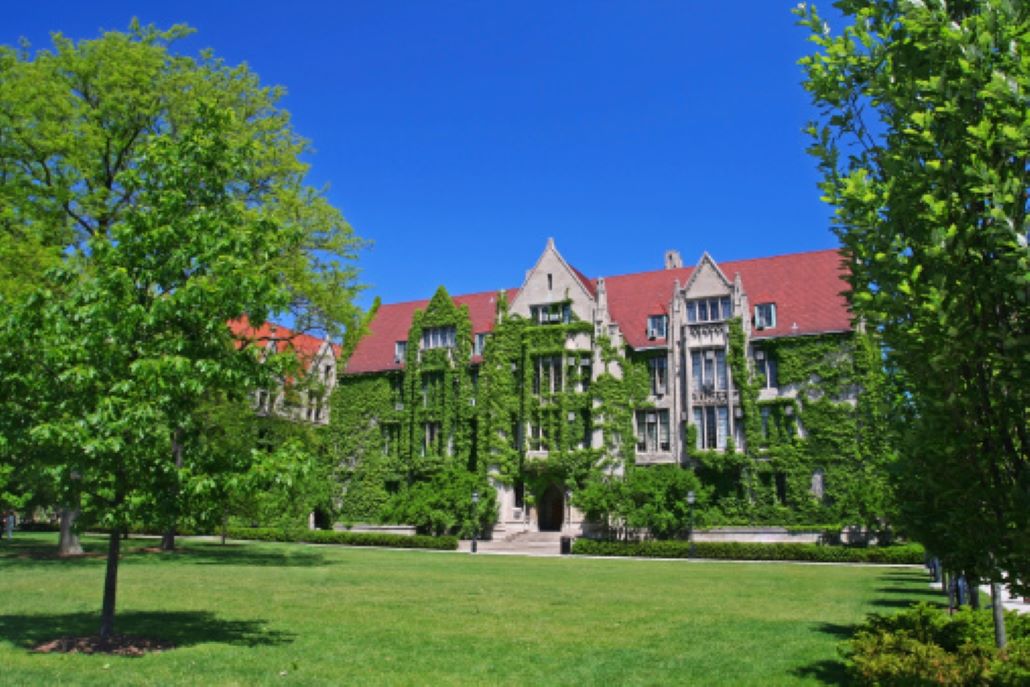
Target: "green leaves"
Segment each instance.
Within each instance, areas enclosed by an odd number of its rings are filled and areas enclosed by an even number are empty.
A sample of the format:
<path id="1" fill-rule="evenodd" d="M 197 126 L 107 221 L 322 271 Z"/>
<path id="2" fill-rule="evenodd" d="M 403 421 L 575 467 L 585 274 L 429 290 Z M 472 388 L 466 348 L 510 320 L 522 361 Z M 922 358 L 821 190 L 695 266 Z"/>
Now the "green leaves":
<path id="1" fill-rule="evenodd" d="M 905 445 L 899 485 L 908 526 L 951 566 L 994 578 L 1005 573 L 1027 579 L 1030 551 L 1011 533 L 1030 531 L 1030 449 L 1027 435 L 1030 381 L 1030 313 L 1025 283 L 1030 267 L 1027 245 L 1030 132 L 1026 95 L 1030 87 L 1030 9 L 1026 4 L 997 0 L 957 3 L 929 0 L 917 3 L 843 3 L 853 23 L 833 40 L 822 34 L 819 16 L 812 6 L 798 9 L 799 23 L 808 28 L 820 52 L 802 59 L 806 88 L 824 117 L 808 127 L 824 178 L 824 197 L 835 206 L 835 229 L 852 266 L 850 297 L 856 314 L 880 331 L 885 347 L 885 363 L 899 389 L 893 412 Z"/>

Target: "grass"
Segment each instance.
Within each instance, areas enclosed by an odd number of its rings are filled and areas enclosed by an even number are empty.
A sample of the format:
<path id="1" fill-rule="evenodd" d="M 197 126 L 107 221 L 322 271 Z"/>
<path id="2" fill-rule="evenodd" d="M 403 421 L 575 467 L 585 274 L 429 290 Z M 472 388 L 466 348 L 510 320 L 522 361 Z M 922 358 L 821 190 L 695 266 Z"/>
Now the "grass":
<path id="1" fill-rule="evenodd" d="M 137 549 L 154 541 L 130 540 L 120 569 L 117 632 L 173 641 L 177 649 L 140 658 L 30 653 L 28 649 L 55 637 L 96 633 L 104 566 L 102 557 L 64 560 L 49 557 L 57 535 L 23 534 L 0 546 L 0 683 L 7 685 L 334 684 L 542 684 L 555 685 L 712 684 L 741 685 L 844 684 L 835 646 L 868 611 L 893 611 L 915 601 L 934 599 L 924 573 L 917 568 L 481 556 L 453 553 L 321 547 L 292 544 L 218 544 L 186 540 L 182 553 L 146 553 Z M 102 552 L 103 540 L 85 538 L 86 550 Z"/>

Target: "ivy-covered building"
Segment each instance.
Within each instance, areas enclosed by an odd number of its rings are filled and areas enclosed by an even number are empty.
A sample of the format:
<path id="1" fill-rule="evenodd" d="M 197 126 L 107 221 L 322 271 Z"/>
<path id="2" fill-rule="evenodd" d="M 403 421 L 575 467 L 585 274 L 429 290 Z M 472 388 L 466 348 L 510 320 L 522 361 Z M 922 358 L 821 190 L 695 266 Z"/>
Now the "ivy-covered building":
<path id="1" fill-rule="evenodd" d="M 343 458 L 344 517 L 357 520 L 389 519 L 391 507 L 407 490 L 491 485 L 497 496 L 488 500 L 499 529 L 581 530 L 585 516 L 574 506 L 576 491 L 599 477 L 614 479 L 630 471 L 661 465 L 677 466 L 700 475 L 709 522 L 839 522 L 868 516 L 870 470 L 880 470 L 883 448 L 870 430 L 876 423 L 876 350 L 853 328 L 845 297 L 846 271 L 836 250 L 718 263 L 705 252 L 694 267 L 684 267 L 677 251 L 667 251 L 661 270 L 591 279 L 572 267 L 550 241 L 520 287 L 452 297 L 441 287 L 431 300 L 377 306 L 347 361 L 334 402 L 335 438 Z"/>
<path id="2" fill-rule="evenodd" d="M 337 380 L 338 359 L 341 353 L 340 346 L 329 341 L 270 322 L 265 322 L 255 328 L 246 317 L 228 323 L 238 346 L 253 345 L 261 349 L 263 356 L 288 353 L 296 357 L 297 365 L 295 376 L 280 378 L 275 387 L 258 389 L 253 392 L 252 402 L 255 412 L 260 416 L 268 416 L 320 425 L 329 424 L 330 399 Z"/>

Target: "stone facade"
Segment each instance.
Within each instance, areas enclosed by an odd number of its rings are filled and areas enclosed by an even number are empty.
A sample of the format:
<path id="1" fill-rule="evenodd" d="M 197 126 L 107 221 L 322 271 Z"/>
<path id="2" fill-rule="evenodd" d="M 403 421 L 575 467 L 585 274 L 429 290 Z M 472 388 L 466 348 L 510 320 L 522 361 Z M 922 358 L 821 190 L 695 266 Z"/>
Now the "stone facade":
<path id="1" fill-rule="evenodd" d="M 459 422 L 477 423 L 477 432 L 508 433 L 508 444 L 519 453 L 522 469 L 531 473 L 533 462 L 553 459 L 555 450 L 610 458 L 612 442 L 605 437 L 598 399 L 586 400 L 585 410 L 568 410 L 568 426 L 583 432 L 582 439 L 566 436 L 572 431 L 540 419 L 533 413 L 554 413 L 559 393 L 581 401 L 604 374 L 620 379 L 629 360 L 647 371 L 647 392 L 632 411 L 633 437 L 618 437 L 619 442 L 633 442 L 632 456 L 637 466 L 668 464 L 696 467 L 695 453 L 746 449 L 740 386 L 731 369 L 730 321 L 740 321 L 748 369 L 762 402 L 779 405 L 789 415 L 801 386 L 778 384 L 773 348 L 765 342 L 802 337 L 838 337 L 845 343 L 853 333 L 844 297 L 845 272 L 837 252 L 825 251 L 719 264 L 705 252 L 693 268 L 684 268 L 678 251 L 665 252 L 662 271 L 589 279 L 570 265 L 550 240 L 518 289 L 455 297 L 453 301 L 468 310 L 473 341 L 468 362 L 454 363 L 468 368 L 472 381 L 471 412 L 461 411 Z M 526 399 L 510 430 L 488 422 L 476 400 L 484 347 L 503 317 L 515 317 L 526 323 L 522 357 L 511 363 L 511 378 L 532 387 L 523 390 Z M 586 528 L 582 516 L 570 504 L 568 481 L 539 479 L 532 499 L 528 498 L 524 481 L 497 478 L 499 531 L 547 529 L 579 534 Z M 369 324 L 369 334 L 358 343 L 343 376 L 391 375 L 399 389 L 403 384 L 407 346 L 425 344 L 408 339 L 413 314 L 427 303 L 384 305 Z M 549 327 L 568 324 L 560 347 L 542 354 L 532 349 L 533 332 L 545 333 Z M 469 464 L 492 461 L 487 439 L 474 433 L 467 451 Z M 855 389 L 834 390 L 834 402 L 854 404 Z M 801 422 L 787 422 L 788 430 L 803 438 L 806 429 Z M 443 340 L 430 345 L 455 346 L 453 341 Z M 452 444 L 443 444 L 442 452 L 454 452 Z M 611 470 L 621 470 L 616 455 Z M 560 408 L 584 408 L 572 402 Z M 819 385 L 805 384 L 807 394 Z M 416 440 L 406 450 L 417 452 Z"/>

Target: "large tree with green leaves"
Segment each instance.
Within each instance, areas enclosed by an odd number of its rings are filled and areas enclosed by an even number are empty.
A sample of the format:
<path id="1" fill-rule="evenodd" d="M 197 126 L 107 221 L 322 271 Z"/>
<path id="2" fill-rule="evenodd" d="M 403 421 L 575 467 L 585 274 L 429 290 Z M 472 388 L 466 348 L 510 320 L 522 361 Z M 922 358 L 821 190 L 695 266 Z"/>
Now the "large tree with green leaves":
<path id="1" fill-rule="evenodd" d="M 29 469 L 59 475 L 65 504 L 81 497 L 83 512 L 111 530 L 101 629 L 105 641 L 113 633 L 119 533 L 134 517 L 175 522 L 181 487 L 206 465 L 184 449 L 200 408 L 220 393 L 238 396 L 287 372 L 288 359 L 266 358 L 261 342 L 234 341 L 226 322 L 244 315 L 259 322 L 273 313 L 291 313 L 299 330 L 316 327 L 338 334 L 338 323 L 353 320 L 354 252 L 359 243 L 338 212 L 304 182 L 306 143 L 292 132 L 287 113 L 277 105 L 281 91 L 264 87 L 245 67 L 229 67 L 206 52 L 198 60 L 173 54 L 168 44 L 189 31 L 179 26 L 165 32 L 133 25 L 129 33 L 107 33 L 99 39 L 74 43 L 57 35 L 54 52 L 1 51 L 0 170 L 16 170 L 4 178 L 4 231 L 38 234 L 41 244 L 58 246 L 63 263 L 25 304 L 13 303 L 0 328 L 1 374 L 26 392 L 7 409 L 0 449 Z"/>
<path id="2" fill-rule="evenodd" d="M 835 209 L 835 227 L 850 263 L 851 299 L 856 315 L 883 335 L 886 364 L 898 384 L 896 416 L 904 438 L 898 497 L 907 528 L 954 570 L 997 583 L 1004 580 L 1025 591 L 1030 587 L 1030 294 L 1027 210 L 1030 146 L 1030 5 L 1019 0 L 844 0 L 835 4 L 852 22 L 836 33 L 813 6 L 799 5 L 796 11 L 819 51 L 803 60 L 807 88 L 823 115 L 810 129 L 824 175 L 823 196 Z"/>

